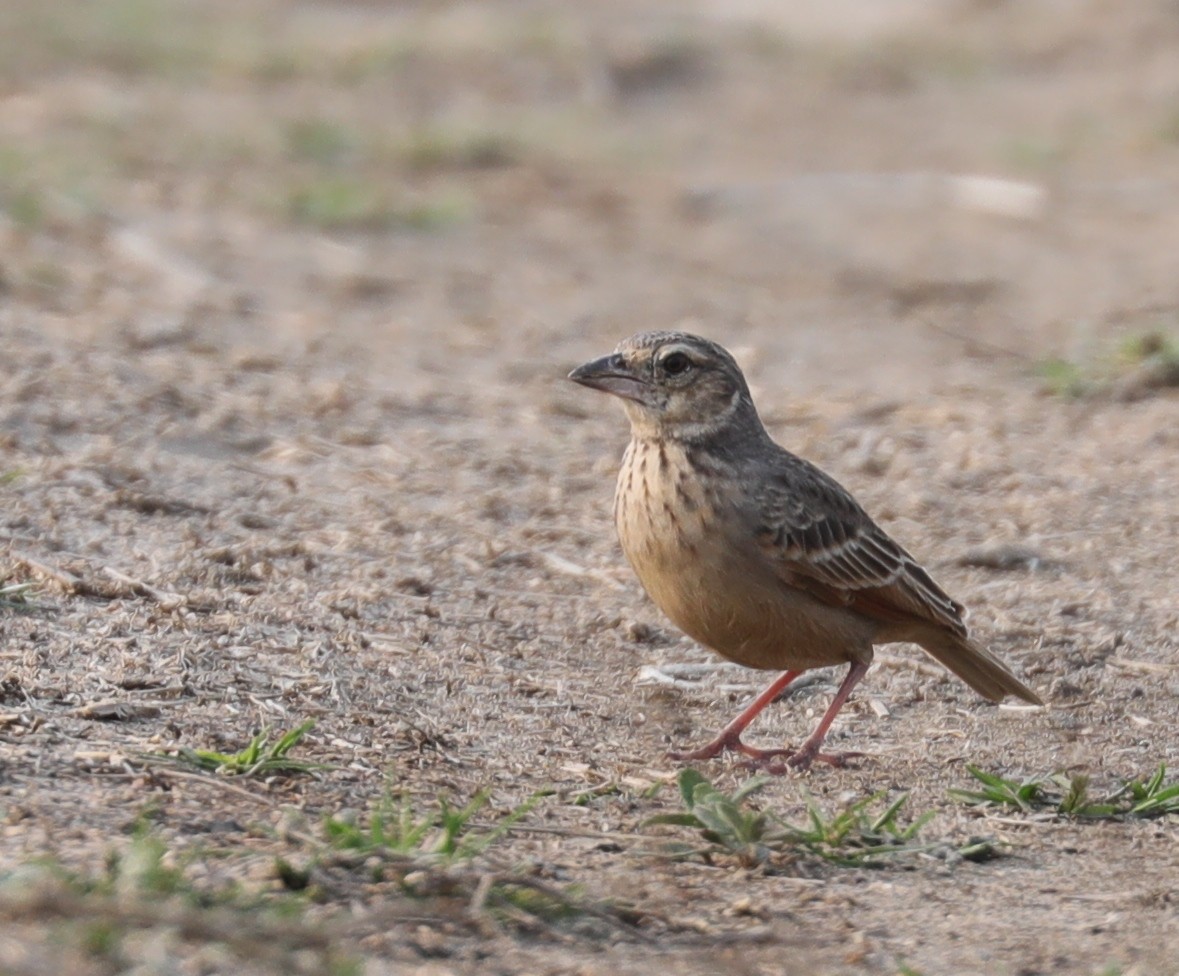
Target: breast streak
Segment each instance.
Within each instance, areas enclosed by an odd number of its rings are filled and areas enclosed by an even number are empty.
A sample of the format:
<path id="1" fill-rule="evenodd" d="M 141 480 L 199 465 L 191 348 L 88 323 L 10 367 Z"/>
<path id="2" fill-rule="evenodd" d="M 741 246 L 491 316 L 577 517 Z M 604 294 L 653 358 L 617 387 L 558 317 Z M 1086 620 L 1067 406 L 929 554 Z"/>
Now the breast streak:
<path id="1" fill-rule="evenodd" d="M 691 476 L 681 449 L 674 445 L 632 441 L 622 462 L 615 500 L 615 520 L 623 551 L 650 597 L 679 629 L 723 656 L 748 667 L 768 669 L 803 669 L 837 664 L 872 652 L 857 633 L 841 634 L 849 626 L 843 615 L 784 585 L 757 550 L 753 538 L 733 539 L 737 516 L 717 511 L 724 502 L 699 479 Z"/>

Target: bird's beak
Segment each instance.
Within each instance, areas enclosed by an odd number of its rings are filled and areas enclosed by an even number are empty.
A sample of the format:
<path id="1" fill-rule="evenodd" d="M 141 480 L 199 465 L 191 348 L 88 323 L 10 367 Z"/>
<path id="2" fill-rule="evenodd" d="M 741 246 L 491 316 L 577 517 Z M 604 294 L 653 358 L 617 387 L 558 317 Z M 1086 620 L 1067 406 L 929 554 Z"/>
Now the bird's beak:
<path id="1" fill-rule="evenodd" d="M 567 378 L 581 385 L 606 392 L 639 403 L 645 403 L 648 384 L 631 369 L 620 355 L 614 354 L 587 363 L 574 369 Z"/>

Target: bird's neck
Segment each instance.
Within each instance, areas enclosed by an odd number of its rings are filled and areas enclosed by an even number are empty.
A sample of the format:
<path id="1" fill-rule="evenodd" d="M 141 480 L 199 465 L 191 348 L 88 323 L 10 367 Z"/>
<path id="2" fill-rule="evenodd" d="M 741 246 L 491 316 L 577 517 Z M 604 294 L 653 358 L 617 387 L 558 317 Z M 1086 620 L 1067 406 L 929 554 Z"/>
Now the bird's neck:
<path id="1" fill-rule="evenodd" d="M 722 456 L 734 456 L 748 451 L 761 449 L 772 440 L 764 427 L 752 402 L 746 398 L 734 402 L 733 407 L 717 415 L 700 419 L 686 419 L 673 421 L 652 418 L 647 414 L 634 411 L 630 419 L 632 440 L 639 442 L 675 442 L 695 451 Z"/>

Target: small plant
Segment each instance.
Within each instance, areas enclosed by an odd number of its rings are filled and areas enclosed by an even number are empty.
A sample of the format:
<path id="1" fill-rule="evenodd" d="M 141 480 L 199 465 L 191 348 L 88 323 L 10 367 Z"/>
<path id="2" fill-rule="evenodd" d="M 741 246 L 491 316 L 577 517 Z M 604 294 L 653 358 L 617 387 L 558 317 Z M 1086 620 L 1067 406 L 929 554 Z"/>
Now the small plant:
<path id="1" fill-rule="evenodd" d="M 303 773 L 325 768 L 323 764 L 291 759 L 289 753 L 315 725 L 314 721 L 308 720 L 271 742 L 269 730 L 264 729 L 253 737 L 246 747 L 235 753 L 225 753 L 209 750 L 180 747 L 175 754 L 148 753 L 146 758 L 190 765 L 202 770 L 225 776 L 246 776 Z"/>
<path id="2" fill-rule="evenodd" d="M 0 608 L 18 610 L 28 610 L 32 608 L 29 598 L 35 586 L 31 581 L 21 583 L 8 583 L 0 586 Z"/>
<path id="3" fill-rule="evenodd" d="M 311 179 L 292 189 L 286 199 L 286 215 L 296 222 L 334 231 L 379 231 L 394 228 L 424 232 L 441 230 L 469 219 L 472 208 L 471 202 L 463 195 L 456 193 L 444 193 L 422 198 L 400 198 L 375 181 L 354 176 L 325 175 Z"/>
<path id="4" fill-rule="evenodd" d="M 135 827 L 129 844 L 121 849 L 107 849 L 102 869 L 94 873 L 81 873 L 70 869 L 50 858 L 44 858 L 21 865 L 14 870 L 0 872 L 0 893 L 8 886 L 35 887 L 44 884 L 60 887 L 76 895 L 113 896 L 130 900 L 140 898 L 162 900 L 179 895 L 194 902 L 198 901 L 197 890 L 185 876 L 184 866 L 172 864 L 168 846 L 163 839 L 141 823 Z"/>
<path id="5" fill-rule="evenodd" d="M 297 222 L 311 225 L 330 230 L 378 230 L 388 226 L 394 222 L 396 211 L 384 190 L 369 181 L 339 176 L 323 176 L 309 181 L 292 190 L 287 201 L 287 214 Z"/>
<path id="6" fill-rule="evenodd" d="M 132 844 L 121 854 L 108 854 L 107 865 L 110 885 L 116 893 L 126 897 L 137 895 L 149 897 L 165 897 L 187 891 L 188 884 L 181 869 L 166 864 L 167 847 L 163 841 L 149 832 L 141 830 L 137 832 Z"/>
<path id="7" fill-rule="evenodd" d="M 1082 397 L 1091 393 L 1096 385 L 1095 378 L 1087 374 L 1085 369 L 1078 363 L 1060 358 L 1048 358 L 1037 363 L 1035 369 L 1044 386 L 1045 391 L 1055 396 L 1072 399 Z"/>
<path id="8" fill-rule="evenodd" d="M 329 846 L 335 849 L 371 853 L 386 853 L 414 859 L 423 858 L 433 861 L 459 862 L 472 860 L 505 835 L 512 826 L 529 813 L 546 793 L 536 793 L 488 828 L 479 828 L 472 821 L 490 800 L 487 791 L 481 791 L 462 807 L 455 807 L 445 798 L 439 798 L 435 809 L 420 813 L 415 810 L 411 799 L 404 793 L 396 799 L 387 795 L 369 816 L 367 827 L 347 818 L 329 816 L 324 823 L 324 830 Z"/>
<path id="9" fill-rule="evenodd" d="M 934 816 L 933 811 L 927 811 L 905 827 L 896 820 L 909 796 L 903 792 L 878 814 L 874 815 L 869 810 L 887 797 L 885 792 L 879 792 L 856 802 L 833 816 L 826 817 L 811 796 L 806 797 L 809 825 L 804 828 L 788 828 L 794 841 L 829 861 L 848 866 L 863 865 L 880 857 L 931 849 L 927 846 L 913 846 L 910 842 L 915 840 L 919 832 Z"/>
<path id="10" fill-rule="evenodd" d="M 1118 351 L 1118 360 L 1131 365 L 1155 361 L 1172 365 L 1179 364 L 1179 337 L 1169 335 L 1159 330 L 1153 330 L 1132 335 L 1123 340 Z"/>
<path id="11" fill-rule="evenodd" d="M 1160 763 L 1159 767 L 1147 782 L 1135 781 L 1126 782 L 1120 795 L 1125 795 L 1132 804 L 1127 812 L 1131 816 L 1147 818 L 1175 814 L 1179 814 L 1179 781 L 1167 783 L 1165 779 L 1166 771 L 1165 764 Z"/>
<path id="12" fill-rule="evenodd" d="M 1060 813 L 1068 816 L 1085 817 L 1108 817 L 1116 814 L 1118 808 L 1112 803 L 1092 800 L 1089 795 L 1090 777 L 1084 774 L 1069 776 L 1062 774 L 1054 774 L 1051 778 L 1051 782 L 1061 789 L 1062 793 L 1057 808 Z"/>
<path id="13" fill-rule="evenodd" d="M 1059 773 L 1017 781 L 1007 779 L 973 766 L 966 767 L 971 775 L 984 786 L 981 790 L 952 789 L 950 795 L 969 804 L 1014 807 L 1024 812 L 1043 811 L 1066 817 L 1093 819 L 1147 818 L 1179 813 L 1179 782 L 1166 782 L 1166 764 L 1161 764 L 1147 781 L 1128 780 L 1116 791 L 1105 797 L 1093 798 L 1090 793 L 1090 779 L 1087 775 Z"/>
<path id="14" fill-rule="evenodd" d="M 1048 393 L 1062 397 L 1077 398 L 1095 395 L 1112 394 L 1124 397 L 1179 386 L 1179 338 L 1160 327 L 1129 335 L 1115 347 L 1106 346 L 1081 360 L 1050 358 L 1037 363 L 1035 369 Z"/>
<path id="15" fill-rule="evenodd" d="M 856 801 L 834 815 L 826 814 L 810 796 L 806 797 L 807 823 L 795 826 L 768 812 L 750 809 L 744 801 L 771 780 L 767 777 L 752 778 L 728 796 L 717 789 L 695 769 L 686 769 L 679 775 L 679 788 L 687 811 L 651 817 L 646 823 L 694 827 L 702 832 L 707 848 L 679 848 L 677 855 L 731 853 L 747 866 L 765 863 L 774 854 L 801 852 L 844 866 L 875 866 L 886 858 L 926 851 L 945 845 L 915 845 L 918 833 L 934 817 L 932 812 L 925 813 L 908 825 L 900 825 L 898 817 L 909 795 L 903 793 L 888 803 L 880 813 L 873 812 L 887 796 L 881 792 Z M 979 857 L 977 842 L 959 851 L 964 856 Z"/>
<path id="16" fill-rule="evenodd" d="M 587 916 L 631 929 L 639 915 L 625 905 L 590 903 L 576 889 L 551 885 L 518 868 L 501 872 L 493 866 L 472 864 L 550 793 L 538 792 L 490 824 L 476 823 L 476 816 L 486 810 L 490 795 L 482 790 L 460 807 L 440 796 L 433 807 L 419 811 L 407 794 L 382 798 L 364 825 L 349 817 L 328 816 L 322 824 L 328 847 L 336 857 L 316 856 L 316 863 L 348 867 L 369 866 L 374 858 L 378 859 L 371 881 L 395 880 L 408 895 L 463 898 L 469 911 L 477 915 L 485 912 L 498 922 L 535 928 L 536 923 L 552 925 Z M 281 860 L 276 866 L 285 884 L 292 889 L 306 888 L 312 871 L 299 871 Z"/>
<path id="17" fill-rule="evenodd" d="M 1030 811 L 1044 803 L 1044 781 L 1040 779 L 1029 779 L 1019 782 L 1008 780 L 968 764 L 967 769 L 983 786 L 982 790 L 971 791 L 955 789 L 950 790 L 950 794 L 956 798 L 969 803 L 1011 806 L 1023 811 Z"/>
<path id="18" fill-rule="evenodd" d="M 704 839 L 713 847 L 735 854 L 745 864 L 750 865 L 766 861 L 771 851 L 771 822 L 768 814 L 745 808 L 743 801 L 770 781 L 768 777 L 756 777 L 749 780 L 729 796 L 718 790 L 694 769 L 686 768 L 678 776 L 679 790 L 686 809 L 683 813 L 657 815 L 647 820 L 646 824 L 663 824 L 692 827 L 702 831 Z M 694 853 L 691 848 L 682 853 Z"/>

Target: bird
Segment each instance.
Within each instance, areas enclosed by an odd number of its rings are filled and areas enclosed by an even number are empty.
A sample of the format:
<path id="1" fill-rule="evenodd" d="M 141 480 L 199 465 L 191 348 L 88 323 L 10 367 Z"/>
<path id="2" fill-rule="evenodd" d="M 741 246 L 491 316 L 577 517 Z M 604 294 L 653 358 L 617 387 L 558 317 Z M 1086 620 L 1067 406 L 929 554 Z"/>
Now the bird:
<path id="1" fill-rule="evenodd" d="M 622 551 L 648 595 L 679 630 L 729 660 L 750 668 L 783 672 L 709 743 L 694 750 L 669 753 L 673 760 L 708 760 L 730 750 L 746 757 L 745 763 L 775 774 L 805 769 L 817 760 L 839 767 L 860 753 L 824 753 L 821 746 L 833 721 L 871 665 L 876 644 L 914 642 L 990 702 L 1010 695 L 1039 706 L 1044 702 L 998 658 L 968 635 L 964 606 L 947 595 L 913 556 L 886 533 L 843 486 L 814 464 L 776 444 L 765 428 L 738 363 L 725 348 L 703 337 L 680 331 L 645 331 L 623 340 L 611 354 L 583 364 L 567 375 L 575 383 L 620 398 L 630 423 L 630 439 L 619 468 L 614 499 L 614 520 Z M 813 734 L 798 748 L 763 749 L 746 744 L 741 736 L 752 720 L 803 672 L 845 664 L 849 669 Z"/>

